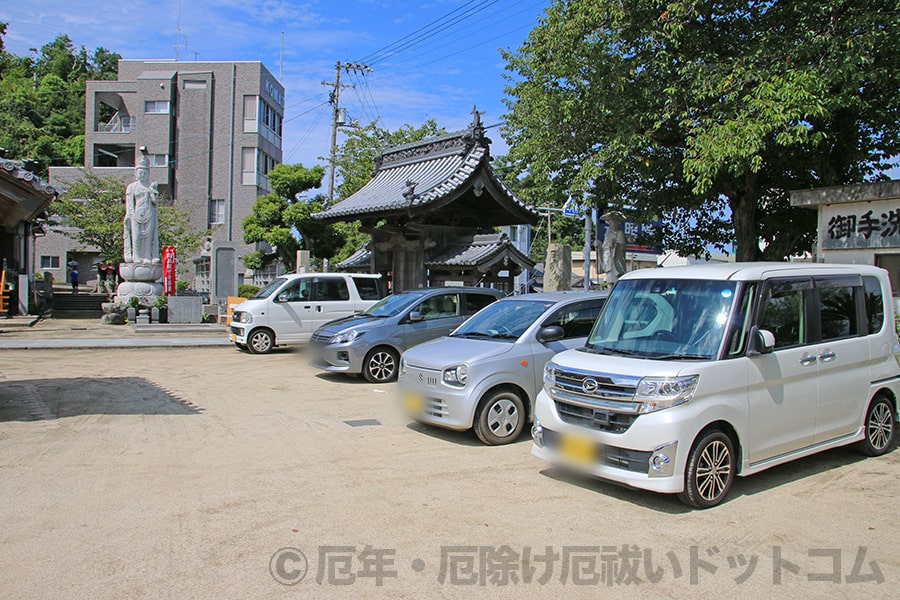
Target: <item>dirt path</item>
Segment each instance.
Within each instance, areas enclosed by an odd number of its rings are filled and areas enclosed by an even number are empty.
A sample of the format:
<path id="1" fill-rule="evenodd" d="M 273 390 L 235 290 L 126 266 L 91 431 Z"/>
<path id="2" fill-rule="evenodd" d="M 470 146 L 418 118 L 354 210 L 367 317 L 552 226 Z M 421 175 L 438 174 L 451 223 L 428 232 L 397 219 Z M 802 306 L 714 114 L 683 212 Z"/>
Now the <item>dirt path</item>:
<path id="1" fill-rule="evenodd" d="M 96 350 L 3 350 L 0 357 L 0 548 L 0 598 L 142 597 L 229 598 L 300 596 L 306 598 L 502 598 L 591 597 L 606 594 L 632 598 L 895 597 L 900 575 L 897 510 L 900 452 L 866 461 L 847 448 L 738 480 L 731 501 L 711 511 L 689 511 L 674 498 L 624 489 L 550 469 L 529 454 L 529 439 L 501 448 L 482 447 L 471 433 L 447 432 L 412 424 L 397 410 L 394 385 L 376 386 L 348 378 L 322 375 L 306 366 L 302 350 L 253 357 L 228 347 Z"/>

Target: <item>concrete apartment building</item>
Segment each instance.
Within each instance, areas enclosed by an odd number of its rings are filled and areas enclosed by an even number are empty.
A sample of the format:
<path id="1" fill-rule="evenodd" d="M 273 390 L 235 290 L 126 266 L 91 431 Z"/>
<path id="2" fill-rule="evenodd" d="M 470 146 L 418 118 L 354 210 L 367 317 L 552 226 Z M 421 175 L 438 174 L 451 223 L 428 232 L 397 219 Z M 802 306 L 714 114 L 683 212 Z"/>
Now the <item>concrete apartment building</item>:
<path id="1" fill-rule="evenodd" d="M 282 126 L 284 111 L 284 88 L 261 62 L 180 62 L 169 60 L 119 60 L 117 81 L 89 81 L 86 86 L 85 127 L 85 169 L 121 178 L 124 184 L 133 180 L 135 166 L 144 154 L 150 161 L 150 180 L 158 182 L 162 197 L 190 215 L 190 225 L 201 230 L 213 228 L 211 239 L 198 256 L 178 256 L 179 278 L 190 280 L 196 290 L 208 292 L 214 299 L 231 290 L 214 290 L 217 268 L 236 271 L 238 283 L 246 273 L 238 258 L 256 248 L 243 242 L 242 220 L 250 213 L 257 196 L 271 191 L 266 175 L 282 158 Z M 35 250 L 39 257 L 38 270 L 53 272 L 56 279 L 65 279 L 67 263 L 78 262 L 82 281 L 96 280 L 97 253 L 78 248 L 74 241 L 51 229 L 47 236 L 39 239 Z M 65 190 L 67 183 L 81 174 L 79 168 L 50 168 L 50 184 Z"/>

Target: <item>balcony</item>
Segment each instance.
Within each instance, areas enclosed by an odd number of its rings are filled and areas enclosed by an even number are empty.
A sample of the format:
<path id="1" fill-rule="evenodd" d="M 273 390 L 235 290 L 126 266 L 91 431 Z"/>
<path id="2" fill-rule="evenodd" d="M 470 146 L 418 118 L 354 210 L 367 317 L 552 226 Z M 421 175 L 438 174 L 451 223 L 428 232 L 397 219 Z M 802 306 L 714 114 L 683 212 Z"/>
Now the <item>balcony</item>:
<path id="1" fill-rule="evenodd" d="M 103 133 L 130 133 L 133 129 L 136 123 L 136 117 L 130 116 L 121 116 L 117 111 L 107 123 L 101 123 L 97 124 L 96 131 Z"/>

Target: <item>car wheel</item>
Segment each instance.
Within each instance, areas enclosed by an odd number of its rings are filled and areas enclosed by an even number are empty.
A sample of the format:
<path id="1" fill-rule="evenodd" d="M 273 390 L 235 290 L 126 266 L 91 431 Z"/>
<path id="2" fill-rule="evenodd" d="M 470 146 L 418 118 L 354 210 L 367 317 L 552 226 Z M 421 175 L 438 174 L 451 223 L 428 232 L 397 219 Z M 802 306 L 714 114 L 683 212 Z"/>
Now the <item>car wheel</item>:
<path id="1" fill-rule="evenodd" d="M 726 434 L 720 431 L 711 431 L 696 443 L 690 454 L 685 475 L 685 489 L 679 496 L 680 500 L 690 506 L 697 508 L 709 508 L 717 505 L 724 500 L 734 480 L 736 467 L 734 449 L 732 441 Z"/>
<path id="2" fill-rule="evenodd" d="M 488 445 L 501 445 L 510 443 L 516 440 L 524 429 L 526 415 L 523 402 L 519 395 L 511 389 L 505 388 L 494 392 L 481 402 L 475 420 L 474 429 L 477 436 L 482 442 Z"/>
<path id="3" fill-rule="evenodd" d="M 372 350 L 365 358 L 363 368 L 363 374 L 366 380 L 372 383 L 383 383 L 392 381 L 397 378 L 399 356 L 395 350 L 383 347 Z"/>
<path id="4" fill-rule="evenodd" d="M 250 352 L 256 354 L 265 354 L 270 352 L 274 347 L 274 336 L 269 330 L 263 329 L 256 329 L 249 335 L 247 346 Z"/>
<path id="5" fill-rule="evenodd" d="M 871 402 L 866 412 L 865 425 L 865 437 L 858 445 L 858 449 L 867 456 L 877 456 L 887 453 L 892 448 L 895 436 L 895 429 L 894 409 L 890 401 L 885 396 L 876 395 Z"/>

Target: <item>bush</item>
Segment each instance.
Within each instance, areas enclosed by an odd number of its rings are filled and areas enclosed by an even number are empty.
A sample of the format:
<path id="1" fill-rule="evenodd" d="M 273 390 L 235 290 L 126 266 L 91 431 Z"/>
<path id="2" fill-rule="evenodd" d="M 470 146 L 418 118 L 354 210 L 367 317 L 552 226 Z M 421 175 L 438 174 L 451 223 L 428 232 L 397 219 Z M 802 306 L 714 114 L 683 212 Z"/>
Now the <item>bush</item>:
<path id="1" fill-rule="evenodd" d="M 241 284 L 238 288 L 238 296 L 244 298 L 249 298 L 256 294 L 260 290 L 259 286 L 248 284 Z"/>
<path id="2" fill-rule="evenodd" d="M 180 293 L 187 290 L 189 288 L 189 284 L 187 281 L 179 280 L 177 280 L 175 286 L 176 290 L 176 294 Z"/>

